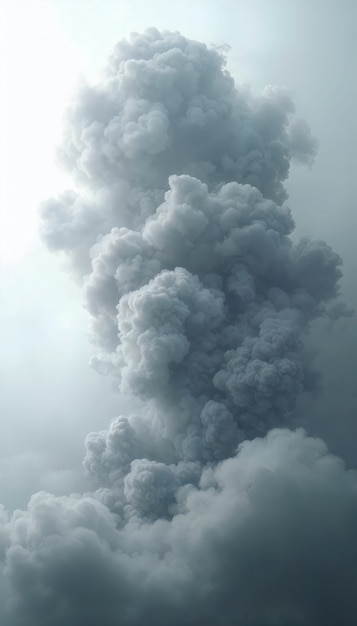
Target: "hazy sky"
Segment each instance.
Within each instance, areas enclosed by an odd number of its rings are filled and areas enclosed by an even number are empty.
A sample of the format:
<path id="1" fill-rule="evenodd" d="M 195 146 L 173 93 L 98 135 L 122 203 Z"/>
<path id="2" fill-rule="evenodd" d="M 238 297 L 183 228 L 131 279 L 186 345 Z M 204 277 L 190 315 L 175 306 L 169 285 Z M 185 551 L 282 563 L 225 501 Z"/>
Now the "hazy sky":
<path id="1" fill-rule="evenodd" d="M 64 111 L 77 89 L 86 80 L 94 84 L 99 80 L 107 58 L 117 41 L 128 37 L 132 31 L 142 32 L 148 27 L 180 32 L 184 37 L 220 47 L 225 46 L 228 61 L 227 68 L 237 84 L 249 85 L 256 96 L 267 85 L 285 86 L 296 107 L 297 117 L 306 120 L 318 145 L 313 164 L 292 163 L 289 178 L 285 185 L 289 197 L 286 203 L 291 209 L 296 226 L 291 239 L 296 240 L 299 236 L 326 241 L 343 259 L 342 296 L 348 308 L 357 308 L 357 291 L 355 283 L 356 250 L 355 235 L 357 230 L 356 203 L 357 124 L 356 120 L 357 88 L 355 79 L 357 10 L 354 0 L 331 1 L 311 0 L 184 0 L 180 2 L 133 0 L 2 0 L 0 5 L 1 75 L 2 94 L 0 105 L 1 133 L 2 139 L 0 147 L 2 178 L 0 208 L 0 296 L 1 300 L 0 323 L 1 358 L 0 363 L 1 388 L 0 403 L 0 501 L 11 511 L 17 507 L 25 508 L 31 495 L 43 489 L 57 495 L 88 491 L 93 488 L 93 481 L 83 473 L 84 439 L 89 432 L 102 431 L 87 448 L 87 470 L 102 481 L 103 475 L 99 472 L 116 473 L 109 466 L 113 461 L 108 457 L 105 468 L 97 469 L 103 461 L 98 451 L 102 441 L 115 440 L 117 429 L 124 439 L 129 436 L 125 426 L 116 424 L 112 432 L 107 430 L 111 419 L 126 411 L 133 401 L 113 390 L 111 377 L 102 377 L 88 365 L 93 349 L 88 339 L 89 327 L 89 315 L 83 308 L 83 297 L 87 299 L 87 306 L 96 312 L 97 301 L 105 308 L 107 293 L 100 293 L 100 267 L 83 295 L 79 278 L 72 275 L 67 258 L 50 252 L 39 238 L 38 207 L 49 198 L 56 196 L 64 189 L 72 186 L 71 175 L 56 163 L 55 150 L 62 140 Z M 323 437 L 331 451 L 340 455 L 349 467 L 357 468 L 357 449 L 355 444 L 357 433 L 357 401 L 355 365 L 357 356 L 357 325 L 354 317 L 345 317 L 335 322 L 330 319 L 312 321 L 317 315 L 310 312 L 308 321 L 313 329 L 309 337 L 304 340 L 303 361 L 309 364 L 311 379 L 316 381 L 313 389 L 288 391 L 298 398 L 290 426 L 304 426 L 309 435 Z M 157 481 L 163 485 L 162 498 L 170 500 L 172 489 L 186 488 L 197 481 L 197 468 L 192 468 L 197 458 L 191 452 L 195 445 L 192 431 L 183 445 L 182 459 L 172 461 L 169 443 L 151 442 L 150 452 L 146 451 L 150 463 L 160 465 Z M 266 467 L 272 468 L 275 451 L 278 459 L 274 472 L 301 478 L 300 470 L 295 472 L 295 456 L 290 467 L 283 441 L 265 440 L 245 446 L 243 455 L 236 461 L 248 491 L 255 475 L 253 469 L 259 465 L 259 459 L 263 459 Z M 317 459 L 324 454 L 319 444 L 308 443 L 311 458 L 307 465 L 311 474 L 306 502 L 312 502 L 321 494 L 327 516 L 331 514 L 334 496 L 343 510 L 348 509 L 348 486 L 344 476 L 340 477 L 338 462 L 330 461 L 331 483 L 328 492 L 322 473 L 316 481 L 312 468 L 315 462 L 319 473 L 322 466 Z M 140 304 L 133 301 L 122 305 L 123 327 L 129 336 L 119 366 L 124 366 L 127 378 L 124 388 L 143 398 L 152 398 L 153 390 L 144 391 L 147 372 L 141 371 L 139 367 L 151 367 L 144 349 L 140 362 L 124 354 L 134 353 L 132 334 L 137 332 L 131 315 L 140 317 Z M 220 497 L 221 503 L 208 503 L 208 517 L 227 528 L 228 536 L 231 531 L 231 519 L 220 517 L 220 507 L 228 506 L 233 480 L 235 459 L 230 465 L 215 466 L 216 461 L 228 457 L 228 453 L 213 453 L 214 464 L 208 451 L 200 453 L 203 459 L 212 461 L 212 472 L 202 475 L 200 489 L 206 480 L 207 489 L 214 489 L 216 484 L 224 484 Z M 211 568 L 219 576 L 219 567 L 231 568 L 226 561 L 215 570 L 214 549 L 206 562 L 202 536 L 212 531 L 209 525 L 200 527 L 199 518 L 200 502 L 196 493 L 187 499 L 188 525 L 180 527 L 180 522 L 168 532 L 167 541 L 173 545 L 173 559 L 178 558 L 175 551 L 187 529 L 201 528 L 202 537 L 198 539 L 197 557 L 203 568 Z M 259 616 L 251 615 L 247 624 L 286 624 L 289 617 L 291 626 L 306 626 L 311 623 L 329 625 L 328 609 L 320 612 L 318 602 L 309 604 L 302 590 L 301 597 L 309 608 L 305 614 L 303 605 L 300 614 L 283 607 L 280 614 L 270 610 Z M 160 519 L 160 503 L 155 513 L 155 499 L 149 514 L 144 501 L 138 495 L 141 472 L 150 470 L 140 465 L 147 460 L 140 448 L 125 484 L 125 496 L 131 507 L 146 520 Z M 45 624 L 43 614 L 34 600 L 34 605 L 24 603 L 14 615 L 5 613 L 4 626 Z M 179 584 L 169 568 L 168 579 L 168 600 L 164 612 L 180 606 L 181 599 L 188 593 L 189 578 L 181 571 Z M 231 391 L 234 365 L 227 364 L 219 373 L 224 371 L 216 385 L 220 393 L 232 394 L 233 402 L 242 407 L 244 402 Z M 195 300 L 198 286 L 190 287 L 188 279 L 187 305 L 201 314 L 205 307 L 219 307 L 218 297 L 207 304 L 207 294 L 202 289 L 202 300 Z M 343 568 L 343 554 L 348 561 L 348 542 L 353 535 L 348 524 L 338 518 L 334 527 L 347 532 L 346 546 L 341 546 L 341 561 L 329 562 Z M 132 551 L 135 541 L 139 542 L 143 551 L 150 535 L 151 549 L 157 538 L 148 526 L 146 539 L 133 533 L 129 542 L 129 530 L 121 541 L 130 543 Z M 253 496 L 254 510 L 264 514 L 268 508 L 263 500 L 264 485 L 258 481 Z M 289 445 L 298 459 L 307 458 L 302 437 L 293 434 Z M 75 171 L 82 156 L 78 147 L 77 162 L 71 152 L 76 141 L 66 134 L 65 145 L 70 153 L 68 170 Z M 151 223 L 146 227 L 142 227 L 148 242 L 159 249 L 159 231 Z M 198 625 L 209 615 L 197 607 L 194 595 L 193 610 L 198 612 L 189 618 L 182 612 L 187 624 Z M 119 510 L 122 502 L 112 486 L 113 494 L 100 500 L 100 505 Z M 220 623 L 215 611 L 225 597 L 230 601 L 231 593 L 228 588 L 226 596 L 219 591 L 211 596 L 215 624 Z M 305 271 L 316 271 L 316 288 L 312 289 L 314 298 L 324 280 L 314 257 Z M 143 596 L 142 607 L 149 607 L 148 624 L 155 623 L 161 606 L 152 604 Z M 88 203 L 92 192 L 107 211 L 100 182 L 95 181 L 94 186 L 85 192 Z M 247 580 L 254 581 L 254 568 L 260 567 L 265 553 L 263 547 L 259 558 L 254 557 L 247 567 Z M 68 624 L 92 624 L 78 608 L 70 614 Z M 109 523 L 102 532 L 106 538 L 111 537 L 110 522 L 98 513 L 98 527 L 94 529 L 101 536 L 101 524 Z M 192 194 L 202 192 L 181 188 L 179 182 L 171 205 L 176 207 L 176 195 L 183 194 L 188 202 Z M 167 364 L 159 371 L 157 384 L 153 374 L 149 385 L 164 385 L 166 370 L 171 371 Z M 93 312 L 99 321 L 96 327 L 100 344 L 107 330 L 99 313 Z M 281 528 L 284 512 L 278 503 L 276 516 L 271 518 L 272 527 Z M 273 181 L 276 186 L 271 193 L 257 183 L 263 194 L 278 201 L 278 181 Z M 356 562 L 351 560 L 346 566 L 345 590 L 349 584 L 348 567 L 351 575 L 355 575 Z M 68 616 L 59 610 L 48 624 L 55 626 Z M 140 624 L 140 616 L 131 615 L 128 607 L 125 624 Z M 266 433 L 242 428 L 240 439 Z M 233 624 L 235 610 L 228 607 L 224 624 Z M 134 165 L 133 184 L 136 190 L 141 184 L 141 169 L 138 175 Z M 144 593 L 155 595 L 159 583 L 154 579 Z M 285 487 L 278 481 L 272 489 L 278 500 Z M 179 586 L 176 598 L 171 600 L 169 587 L 171 583 Z M 239 552 L 238 542 L 235 546 L 243 562 L 250 562 L 249 552 Z M 132 582 L 129 576 L 122 584 L 130 597 Z M 306 149 L 302 159 L 309 161 L 313 150 L 312 143 Z M 221 333 L 208 316 L 205 323 L 213 332 Z M 326 255 L 326 274 L 333 274 L 333 264 Z M 21 594 L 20 575 L 14 573 L 16 592 Z M 296 367 L 300 367 L 300 360 L 290 357 L 295 348 L 290 347 L 288 356 Z M 341 619 L 341 626 L 352 624 L 347 612 Z M 141 300 L 150 306 L 150 294 L 143 291 Z M 168 162 L 179 166 L 179 157 L 168 155 Z M 165 398 L 161 398 L 159 412 L 171 396 L 170 389 Z M 83 106 L 79 115 L 94 114 L 88 104 L 88 110 Z M 268 417 L 266 431 L 272 426 L 281 426 Z M 252 596 L 252 602 L 260 596 L 263 605 L 266 597 L 259 586 L 261 595 Z M 73 117 L 71 123 L 74 134 L 80 122 Z M 111 617 L 103 617 L 103 626 L 112 626 Z M 312 567 L 325 568 L 323 559 L 317 564 L 312 560 Z M 169 475 L 163 467 L 172 467 L 174 461 L 176 469 Z M 172 287 L 178 299 L 183 298 L 178 287 Z M 356 504 L 351 505 L 351 519 L 355 519 Z M 281 400 L 282 412 L 292 407 Z M 252 415 L 259 421 L 261 414 L 253 408 Z M 291 139 L 289 160 L 295 157 Z M 270 538 L 268 525 L 260 532 Z M 205 288 L 214 290 L 217 286 L 206 282 Z M 107 545 L 117 546 L 116 539 L 112 537 Z M 56 235 L 55 229 L 51 226 L 52 245 Z M 108 605 L 115 602 L 108 590 Z M 105 571 L 110 580 L 116 580 L 116 572 L 110 579 L 109 569 Z M 100 228 L 106 228 L 110 220 L 109 216 Z M 223 410 L 232 411 L 228 400 Z M 142 440 L 141 426 L 134 422 Z M 171 231 L 162 230 L 169 241 Z M 291 563 L 295 563 L 296 554 L 292 550 Z M 99 240 L 103 234 L 98 225 L 97 235 Z M 164 350 L 179 350 L 179 344 Z M 209 573 L 205 584 L 210 585 L 212 581 Z M 177 441 L 170 430 L 169 440 Z M 249 615 L 249 599 L 244 616 Z M 289 326 L 289 321 L 284 318 L 281 324 Z M 100 484 L 109 490 L 108 481 Z M 302 519 L 306 521 L 308 513 L 303 512 Z M 107 243 L 99 241 L 105 251 Z M 57 247 L 66 248 L 62 240 Z M 326 593 L 327 583 L 320 587 Z M 242 182 L 251 182 L 242 175 Z M 183 551 L 190 548 L 183 542 Z M 294 149 L 299 152 L 298 140 Z M 161 290 L 158 280 L 155 289 Z M 273 573 L 280 582 L 279 573 Z M 228 182 L 223 174 L 222 183 Z M 132 171 L 128 164 L 128 177 Z M 182 507 L 185 496 L 182 490 Z M 0 592 L 5 588 L 1 581 Z M 217 540 L 216 551 L 221 546 Z M 302 135 L 301 141 L 309 141 Z M 268 550 L 265 558 L 271 558 Z M 267 333 L 274 332 L 269 326 Z M 302 537 L 300 542 L 307 548 Z M 355 542 L 352 551 L 357 551 Z M 203 202 L 210 206 L 207 198 Z M 160 577 L 165 575 L 160 569 Z M 141 572 L 147 567 L 143 564 Z"/>

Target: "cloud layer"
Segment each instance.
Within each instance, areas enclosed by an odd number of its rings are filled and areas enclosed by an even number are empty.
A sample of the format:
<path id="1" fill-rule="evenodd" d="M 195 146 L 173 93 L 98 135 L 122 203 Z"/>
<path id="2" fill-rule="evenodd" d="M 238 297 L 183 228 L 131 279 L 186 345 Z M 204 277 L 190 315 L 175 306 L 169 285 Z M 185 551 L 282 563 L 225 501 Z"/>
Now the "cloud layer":
<path id="1" fill-rule="evenodd" d="M 5 626 L 144 625 L 329 626 L 352 626 L 356 603 L 353 584 L 356 574 L 357 475 L 327 451 L 324 442 L 289 428 L 296 403 L 309 381 L 302 345 L 311 321 L 325 314 L 338 294 L 341 259 L 324 241 L 296 240 L 283 186 L 292 160 L 310 163 L 317 148 L 306 123 L 296 118 L 293 103 L 285 90 L 270 86 L 259 97 L 234 84 L 220 52 L 176 34 L 151 29 L 117 45 L 100 84 L 81 86 L 69 110 L 60 158 L 75 180 L 75 187 L 42 206 L 42 234 L 50 249 L 65 251 L 74 273 L 82 279 L 84 303 L 92 319 L 93 366 L 112 377 L 119 389 L 142 399 L 142 411 L 115 418 L 107 430 L 87 435 L 84 467 L 94 483 L 92 493 L 59 498 L 44 493 L 33 496 L 27 511 L 18 511 L 1 526 L 3 615 Z"/>
<path id="2" fill-rule="evenodd" d="M 11 523 L 3 525 L 2 544 L 6 557 L 2 609 L 5 624 L 94 625 L 100 622 L 110 626 L 117 624 L 211 624 L 322 625 L 339 623 L 353 626 L 356 607 L 354 584 L 357 562 L 355 528 L 357 520 L 356 472 L 346 472 L 340 460 L 328 454 L 323 441 L 306 437 L 302 431 L 273 430 L 264 438 L 244 442 L 236 456 L 204 469 L 197 486 L 189 485 L 177 489 L 178 480 L 166 465 L 137 461 L 126 484 L 129 501 L 140 515 L 121 526 L 113 513 L 93 496 L 55 497 L 38 493 L 31 501 L 27 512 L 17 513 Z M 154 522 L 144 516 L 148 510 L 162 513 L 160 506 L 169 500 L 176 487 L 171 521 L 163 516 Z M 11 618 L 4 612 L 10 608 Z"/>

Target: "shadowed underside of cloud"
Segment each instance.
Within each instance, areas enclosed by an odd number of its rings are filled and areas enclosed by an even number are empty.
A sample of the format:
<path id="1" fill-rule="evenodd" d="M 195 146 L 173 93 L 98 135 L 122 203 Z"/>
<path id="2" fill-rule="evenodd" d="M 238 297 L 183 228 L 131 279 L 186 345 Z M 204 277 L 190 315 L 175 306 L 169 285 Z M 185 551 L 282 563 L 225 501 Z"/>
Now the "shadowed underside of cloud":
<path id="1" fill-rule="evenodd" d="M 153 522 L 135 518 L 120 527 L 116 516 L 93 495 L 58 498 L 42 493 L 34 495 L 27 512 L 17 512 L 11 522 L 3 525 L 2 548 L 6 555 L 2 611 L 11 610 L 11 619 L 4 618 L 6 624 L 88 625 L 143 624 L 217 624 L 311 625 L 355 624 L 356 598 L 354 591 L 357 556 L 355 529 L 357 521 L 356 472 L 346 472 L 340 460 L 328 453 L 323 441 L 306 437 L 302 431 L 274 430 L 265 438 L 242 443 L 238 455 L 203 469 L 197 486 L 177 487 L 172 520 L 160 518 Z M 160 498 L 167 502 L 170 482 L 162 476 L 155 483 L 147 461 L 144 478 L 146 498 L 157 511 Z"/>
<path id="2" fill-rule="evenodd" d="M 117 45 L 100 84 L 82 86 L 69 110 L 60 158 L 73 176 L 76 188 L 46 202 L 42 209 L 42 235 L 50 248 L 66 252 L 74 272 L 82 278 L 84 302 L 92 318 L 93 366 L 114 378 L 119 389 L 143 400 L 142 414 L 116 417 L 107 430 L 87 435 L 84 467 L 93 480 L 93 493 L 60 498 L 45 494 L 34 495 L 27 510 L 17 512 L 1 526 L 3 623 L 7 626 L 133 625 L 321 626 L 354 624 L 357 551 L 354 530 L 357 519 L 357 475 L 345 469 L 341 460 L 329 454 L 323 442 L 291 429 L 293 410 L 308 381 L 302 346 L 311 321 L 323 315 L 337 296 L 341 260 L 324 241 L 292 240 L 293 223 L 283 186 L 291 161 L 310 162 L 316 148 L 306 124 L 295 118 L 293 102 L 285 91 L 271 86 L 258 97 L 235 85 L 219 52 L 177 34 L 150 30 Z"/>

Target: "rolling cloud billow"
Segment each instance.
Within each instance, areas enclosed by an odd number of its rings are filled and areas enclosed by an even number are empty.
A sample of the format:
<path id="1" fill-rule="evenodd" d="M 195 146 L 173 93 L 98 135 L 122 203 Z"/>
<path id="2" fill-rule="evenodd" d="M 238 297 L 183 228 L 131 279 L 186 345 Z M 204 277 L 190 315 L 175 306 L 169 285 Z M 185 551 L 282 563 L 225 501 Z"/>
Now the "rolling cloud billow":
<path id="1" fill-rule="evenodd" d="M 296 240 L 284 186 L 291 161 L 311 163 L 317 148 L 306 123 L 296 118 L 292 101 L 284 89 L 269 87 L 259 97 L 234 84 L 220 51 L 173 33 L 149 30 L 116 45 L 100 84 L 81 86 L 68 112 L 60 158 L 74 179 L 74 188 L 42 206 L 42 235 L 50 249 L 64 251 L 74 273 L 82 279 L 84 301 L 92 320 L 93 366 L 113 379 L 120 390 L 143 401 L 135 414 L 116 417 L 106 430 L 87 435 L 84 467 L 94 485 L 91 493 L 58 498 L 44 492 L 33 496 L 27 510 L 3 515 L 1 530 L 0 618 L 3 626 L 204 626 L 350 626 L 355 625 L 357 560 L 357 473 L 328 451 L 324 442 L 296 428 L 291 415 L 310 378 L 302 347 L 311 322 L 325 313 L 338 294 L 341 260 L 324 241 Z"/>

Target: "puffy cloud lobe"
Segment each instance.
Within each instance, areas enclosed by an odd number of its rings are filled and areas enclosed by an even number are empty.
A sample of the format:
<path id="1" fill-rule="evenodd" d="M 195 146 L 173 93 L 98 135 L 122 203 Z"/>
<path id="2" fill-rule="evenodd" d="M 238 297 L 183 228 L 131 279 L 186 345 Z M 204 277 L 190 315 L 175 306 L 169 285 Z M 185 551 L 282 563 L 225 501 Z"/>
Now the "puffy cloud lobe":
<path id="1" fill-rule="evenodd" d="M 337 254 L 323 241 L 316 241 L 302 240 L 296 245 L 294 250 L 295 262 L 295 273 L 294 278 L 298 284 L 302 282 L 306 291 L 312 296 L 318 299 L 327 299 L 332 298 L 337 295 L 337 281 L 342 276 L 339 266 L 341 262 L 338 258 Z"/>
<path id="2" fill-rule="evenodd" d="M 119 350 L 123 365 L 122 369 L 123 389 L 129 388 L 144 398 L 158 395 L 170 376 L 170 369 L 175 372 L 175 365 L 183 362 L 190 349 L 191 341 L 195 343 L 195 338 L 205 332 L 214 330 L 219 324 L 223 316 L 223 299 L 220 293 L 216 294 L 202 286 L 197 278 L 182 268 L 177 268 L 172 272 L 164 271 L 146 285 L 122 298 L 119 305 L 118 324 L 121 343 Z"/>
<path id="3" fill-rule="evenodd" d="M 99 224 L 107 222 L 117 225 L 118 219 L 128 226 L 138 219 L 138 210 L 132 217 L 133 197 L 142 191 L 167 190 L 167 178 L 172 174 L 191 174 L 214 186 L 234 180 L 252 185 L 280 203 L 286 196 L 282 183 L 288 175 L 290 160 L 295 157 L 302 161 L 310 160 L 315 152 L 315 144 L 305 123 L 293 123 L 294 105 L 284 89 L 269 88 L 260 97 L 254 97 L 245 89 L 236 89 L 232 78 L 224 67 L 225 59 L 217 50 L 209 49 L 203 44 L 188 40 L 177 33 L 160 32 L 151 29 L 116 47 L 101 83 L 97 86 L 85 85 L 80 89 L 68 113 L 67 133 L 59 155 L 63 162 L 83 186 L 87 185 L 96 199 L 99 191 L 105 189 L 106 206 L 97 207 L 96 216 Z M 80 198 L 76 203 L 65 194 L 60 200 L 47 203 L 43 210 L 46 223 L 42 233 L 49 243 L 63 241 L 62 247 L 77 246 L 76 232 L 81 233 L 81 215 L 86 209 Z M 92 229 L 92 244 L 96 239 L 99 228 L 96 222 Z M 145 217 L 150 209 L 142 206 L 141 216 Z"/>
<path id="4" fill-rule="evenodd" d="M 207 185 L 195 178 L 186 176 L 171 176 L 169 180 L 170 189 L 166 194 L 164 202 L 152 217 L 147 219 L 143 229 L 143 236 L 151 245 L 165 255 L 166 262 L 180 265 L 193 264 L 188 268 L 194 271 L 201 272 L 211 265 L 212 269 L 216 269 L 216 264 L 221 263 L 218 267 L 222 272 L 226 269 L 223 264 L 225 256 L 244 256 L 244 250 L 240 251 L 237 246 L 232 245 L 232 252 L 229 251 L 230 238 L 253 225 L 261 225 L 265 231 L 274 231 L 280 236 L 288 234 L 294 226 L 289 210 L 263 198 L 259 191 L 251 186 L 231 183 L 222 186 L 218 193 L 209 193 Z M 210 252 L 214 255 L 212 259 L 208 258 Z"/>
<path id="5" fill-rule="evenodd" d="M 181 445 L 181 452 L 184 458 L 188 460 L 202 459 L 202 462 L 219 461 L 228 457 L 235 453 L 239 442 L 244 439 L 244 433 L 238 427 L 233 415 L 223 403 L 210 400 L 203 407 L 198 420 L 195 421 L 192 419 L 187 430 L 187 434 L 183 439 Z"/>
<path id="6" fill-rule="evenodd" d="M 334 624 L 353 626 L 356 601 L 352 588 L 357 562 L 354 537 L 357 514 L 356 473 L 345 470 L 341 461 L 328 453 L 322 441 L 306 437 L 302 431 L 273 430 L 266 438 L 243 442 L 237 455 L 203 471 L 199 486 L 180 489 L 177 496 L 177 510 L 172 520 L 139 523 L 135 517 L 123 528 L 117 529 L 115 516 L 105 507 L 91 497 L 54 498 L 48 494 L 39 494 L 32 499 L 27 512 L 17 511 L 6 527 L 8 538 L 4 574 L 11 595 L 12 613 L 8 618 L 7 601 L 1 605 L 2 621 L 7 626 L 17 624 L 48 624 L 52 626 L 102 623 L 111 626 L 119 622 L 124 625 L 183 623 L 199 626 L 204 623 L 217 624 L 294 624 L 298 626 Z M 139 462 L 134 472 L 137 480 L 145 469 L 145 462 Z M 170 493 L 170 480 L 165 469 L 165 489 Z M 156 489 L 152 476 L 149 481 L 151 489 Z M 146 470 L 154 467 L 146 462 Z"/>
<path id="7" fill-rule="evenodd" d="M 301 345 L 295 328 L 290 325 L 284 318 L 266 318 L 262 323 L 258 337 L 244 339 L 241 345 L 234 351 L 227 352 L 225 356 L 227 365 L 214 376 L 214 384 L 233 398 L 234 404 L 249 414 L 244 417 L 246 421 L 245 428 L 265 431 L 269 422 L 273 426 L 279 415 L 287 415 L 293 407 L 296 396 L 302 390 L 303 370 L 300 354 Z M 263 417 L 263 423 L 259 426 L 258 419 Z M 253 414 L 254 418 L 253 425 L 249 425 Z"/>
<path id="8" fill-rule="evenodd" d="M 115 481 L 116 478 L 124 476 L 128 471 L 132 460 L 138 456 L 140 449 L 140 445 L 136 436 L 136 432 L 125 417 L 120 417 L 113 420 L 108 431 L 96 432 L 90 433 L 86 439 L 86 456 L 84 462 L 84 466 L 89 473 L 97 476 L 101 483 L 105 485 L 109 480 L 109 484 Z"/>
<path id="9" fill-rule="evenodd" d="M 175 460 L 174 448 L 169 440 L 165 440 L 159 433 L 155 433 L 146 421 L 141 417 L 133 415 L 129 418 L 121 416 L 114 419 L 107 430 L 89 433 L 85 440 L 86 453 L 83 463 L 86 472 L 97 480 L 98 484 L 102 486 L 112 486 L 119 480 L 123 479 L 130 469 L 132 461 L 140 457 L 146 457 L 150 459 L 155 459 L 165 460 L 169 462 Z"/>
<path id="10" fill-rule="evenodd" d="M 139 285 L 144 284 L 161 270 L 161 265 L 158 261 L 149 257 L 149 247 L 143 240 L 141 233 L 127 229 L 128 228 L 113 228 L 93 250 L 92 271 L 84 287 L 84 295 L 87 308 L 95 320 L 93 327 L 93 338 L 100 346 L 109 351 L 114 350 L 118 342 L 117 315 L 117 304 L 121 296 L 134 289 Z"/>
<path id="11" fill-rule="evenodd" d="M 124 495 L 127 502 L 126 514 L 130 516 L 136 514 L 142 519 L 149 520 L 170 517 L 175 509 L 176 499 L 176 493 L 182 485 L 186 486 L 197 483 L 200 476 L 200 469 L 198 464 L 190 463 L 180 463 L 176 465 L 169 465 L 146 459 L 135 459 L 131 465 L 131 470 L 124 479 Z"/>

